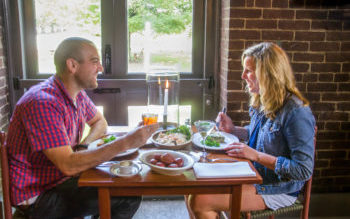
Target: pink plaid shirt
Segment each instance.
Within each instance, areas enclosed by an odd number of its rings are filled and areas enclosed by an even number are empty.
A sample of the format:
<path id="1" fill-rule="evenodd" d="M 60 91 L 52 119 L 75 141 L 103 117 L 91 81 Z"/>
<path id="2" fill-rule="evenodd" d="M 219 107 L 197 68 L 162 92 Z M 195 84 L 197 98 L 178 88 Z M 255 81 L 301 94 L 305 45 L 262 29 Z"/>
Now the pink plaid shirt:
<path id="1" fill-rule="evenodd" d="M 81 139 L 81 135 L 84 129 L 85 123 L 93 118 L 97 112 L 94 104 L 83 90 L 77 95 L 76 104 L 68 94 L 62 83 L 56 76 L 52 76 L 51 78 L 29 89 L 18 102 L 10 122 L 6 144 L 8 148 L 9 158 L 11 201 L 15 205 L 38 195 L 42 192 L 53 187 L 68 178 L 43 154 L 42 150 L 52 148 L 68 145 L 75 146 Z"/>

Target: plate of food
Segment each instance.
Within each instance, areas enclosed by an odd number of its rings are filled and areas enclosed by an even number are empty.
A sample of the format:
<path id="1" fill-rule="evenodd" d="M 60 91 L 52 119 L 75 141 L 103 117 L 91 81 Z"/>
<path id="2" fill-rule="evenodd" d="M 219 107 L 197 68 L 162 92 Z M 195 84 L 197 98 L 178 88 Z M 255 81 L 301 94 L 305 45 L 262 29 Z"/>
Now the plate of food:
<path id="1" fill-rule="evenodd" d="M 115 140 L 121 136 L 115 136 L 117 135 L 109 134 L 111 135 L 107 135 L 89 144 L 88 149 L 93 149 L 108 143 Z M 137 151 L 139 149 L 137 148 L 131 148 L 133 149 L 129 149 L 116 155 L 115 157 L 120 157 L 129 155 Z"/>
<path id="2" fill-rule="evenodd" d="M 175 149 L 173 150 L 181 149 L 190 144 L 191 144 L 192 138 L 192 134 L 190 130 L 187 126 L 183 125 L 176 128 L 169 130 L 161 130 L 154 133 L 151 138 L 152 143 L 156 146 L 161 148 L 168 149 Z"/>
<path id="3" fill-rule="evenodd" d="M 239 139 L 234 135 L 225 132 L 217 131 L 212 133 L 207 137 L 205 142 L 204 142 L 200 133 L 195 133 L 193 136 L 193 141 L 192 139 L 193 144 L 197 146 L 202 148 L 205 147 L 206 149 L 215 150 L 224 150 L 230 144 L 234 142 L 239 142 Z"/>

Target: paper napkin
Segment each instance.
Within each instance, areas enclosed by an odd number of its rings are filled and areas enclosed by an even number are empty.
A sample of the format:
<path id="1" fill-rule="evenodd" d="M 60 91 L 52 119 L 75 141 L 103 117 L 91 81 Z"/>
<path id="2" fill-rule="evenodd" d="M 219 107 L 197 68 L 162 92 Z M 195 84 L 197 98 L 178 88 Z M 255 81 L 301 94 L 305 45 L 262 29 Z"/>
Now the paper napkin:
<path id="1" fill-rule="evenodd" d="M 193 166 L 194 172 L 197 178 L 222 178 L 241 177 L 247 177 L 256 176 L 256 174 L 250 167 L 248 163 L 249 162 L 236 162 L 234 163 L 197 163 Z"/>

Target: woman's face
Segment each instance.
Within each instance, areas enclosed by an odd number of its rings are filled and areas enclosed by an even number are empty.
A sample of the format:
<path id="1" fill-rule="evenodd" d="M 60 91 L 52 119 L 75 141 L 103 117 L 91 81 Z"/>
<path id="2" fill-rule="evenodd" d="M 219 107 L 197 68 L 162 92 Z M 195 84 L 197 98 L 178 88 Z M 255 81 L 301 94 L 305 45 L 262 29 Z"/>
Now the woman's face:
<path id="1" fill-rule="evenodd" d="M 254 93 L 258 94 L 259 92 L 259 85 L 255 72 L 255 63 L 253 58 L 248 56 L 244 58 L 243 67 L 242 80 L 243 78 L 246 82 L 250 93 Z"/>

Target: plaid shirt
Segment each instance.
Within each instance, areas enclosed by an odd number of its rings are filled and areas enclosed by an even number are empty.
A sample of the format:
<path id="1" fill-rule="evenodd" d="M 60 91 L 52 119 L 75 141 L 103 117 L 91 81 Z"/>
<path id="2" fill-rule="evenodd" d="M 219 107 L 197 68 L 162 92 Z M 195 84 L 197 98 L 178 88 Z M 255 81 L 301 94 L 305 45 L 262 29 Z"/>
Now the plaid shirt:
<path id="1" fill-rule="evenodd" d="M 53 187 L 67 179 L 67 178 L 45 155 L 42 151 L 46 149 L 69 145 L 75 145 L 81 140 L 81 136 L 85 123 L 93 118 L 97 112 L 95 106 L 85 92 L 81 91 L 77 96 L 75 104 L 73 100 L 68 94 L 61 81 L 57 77 L 53 76 L 51 78 L 29 89 L 18 102 L 10 122 L 6 145 L 8 146 L 9 160 L 9 166 L 11 197 L 12 204 L 16 205 L 22 202 L 38 195 L 42 192 Z"/>

